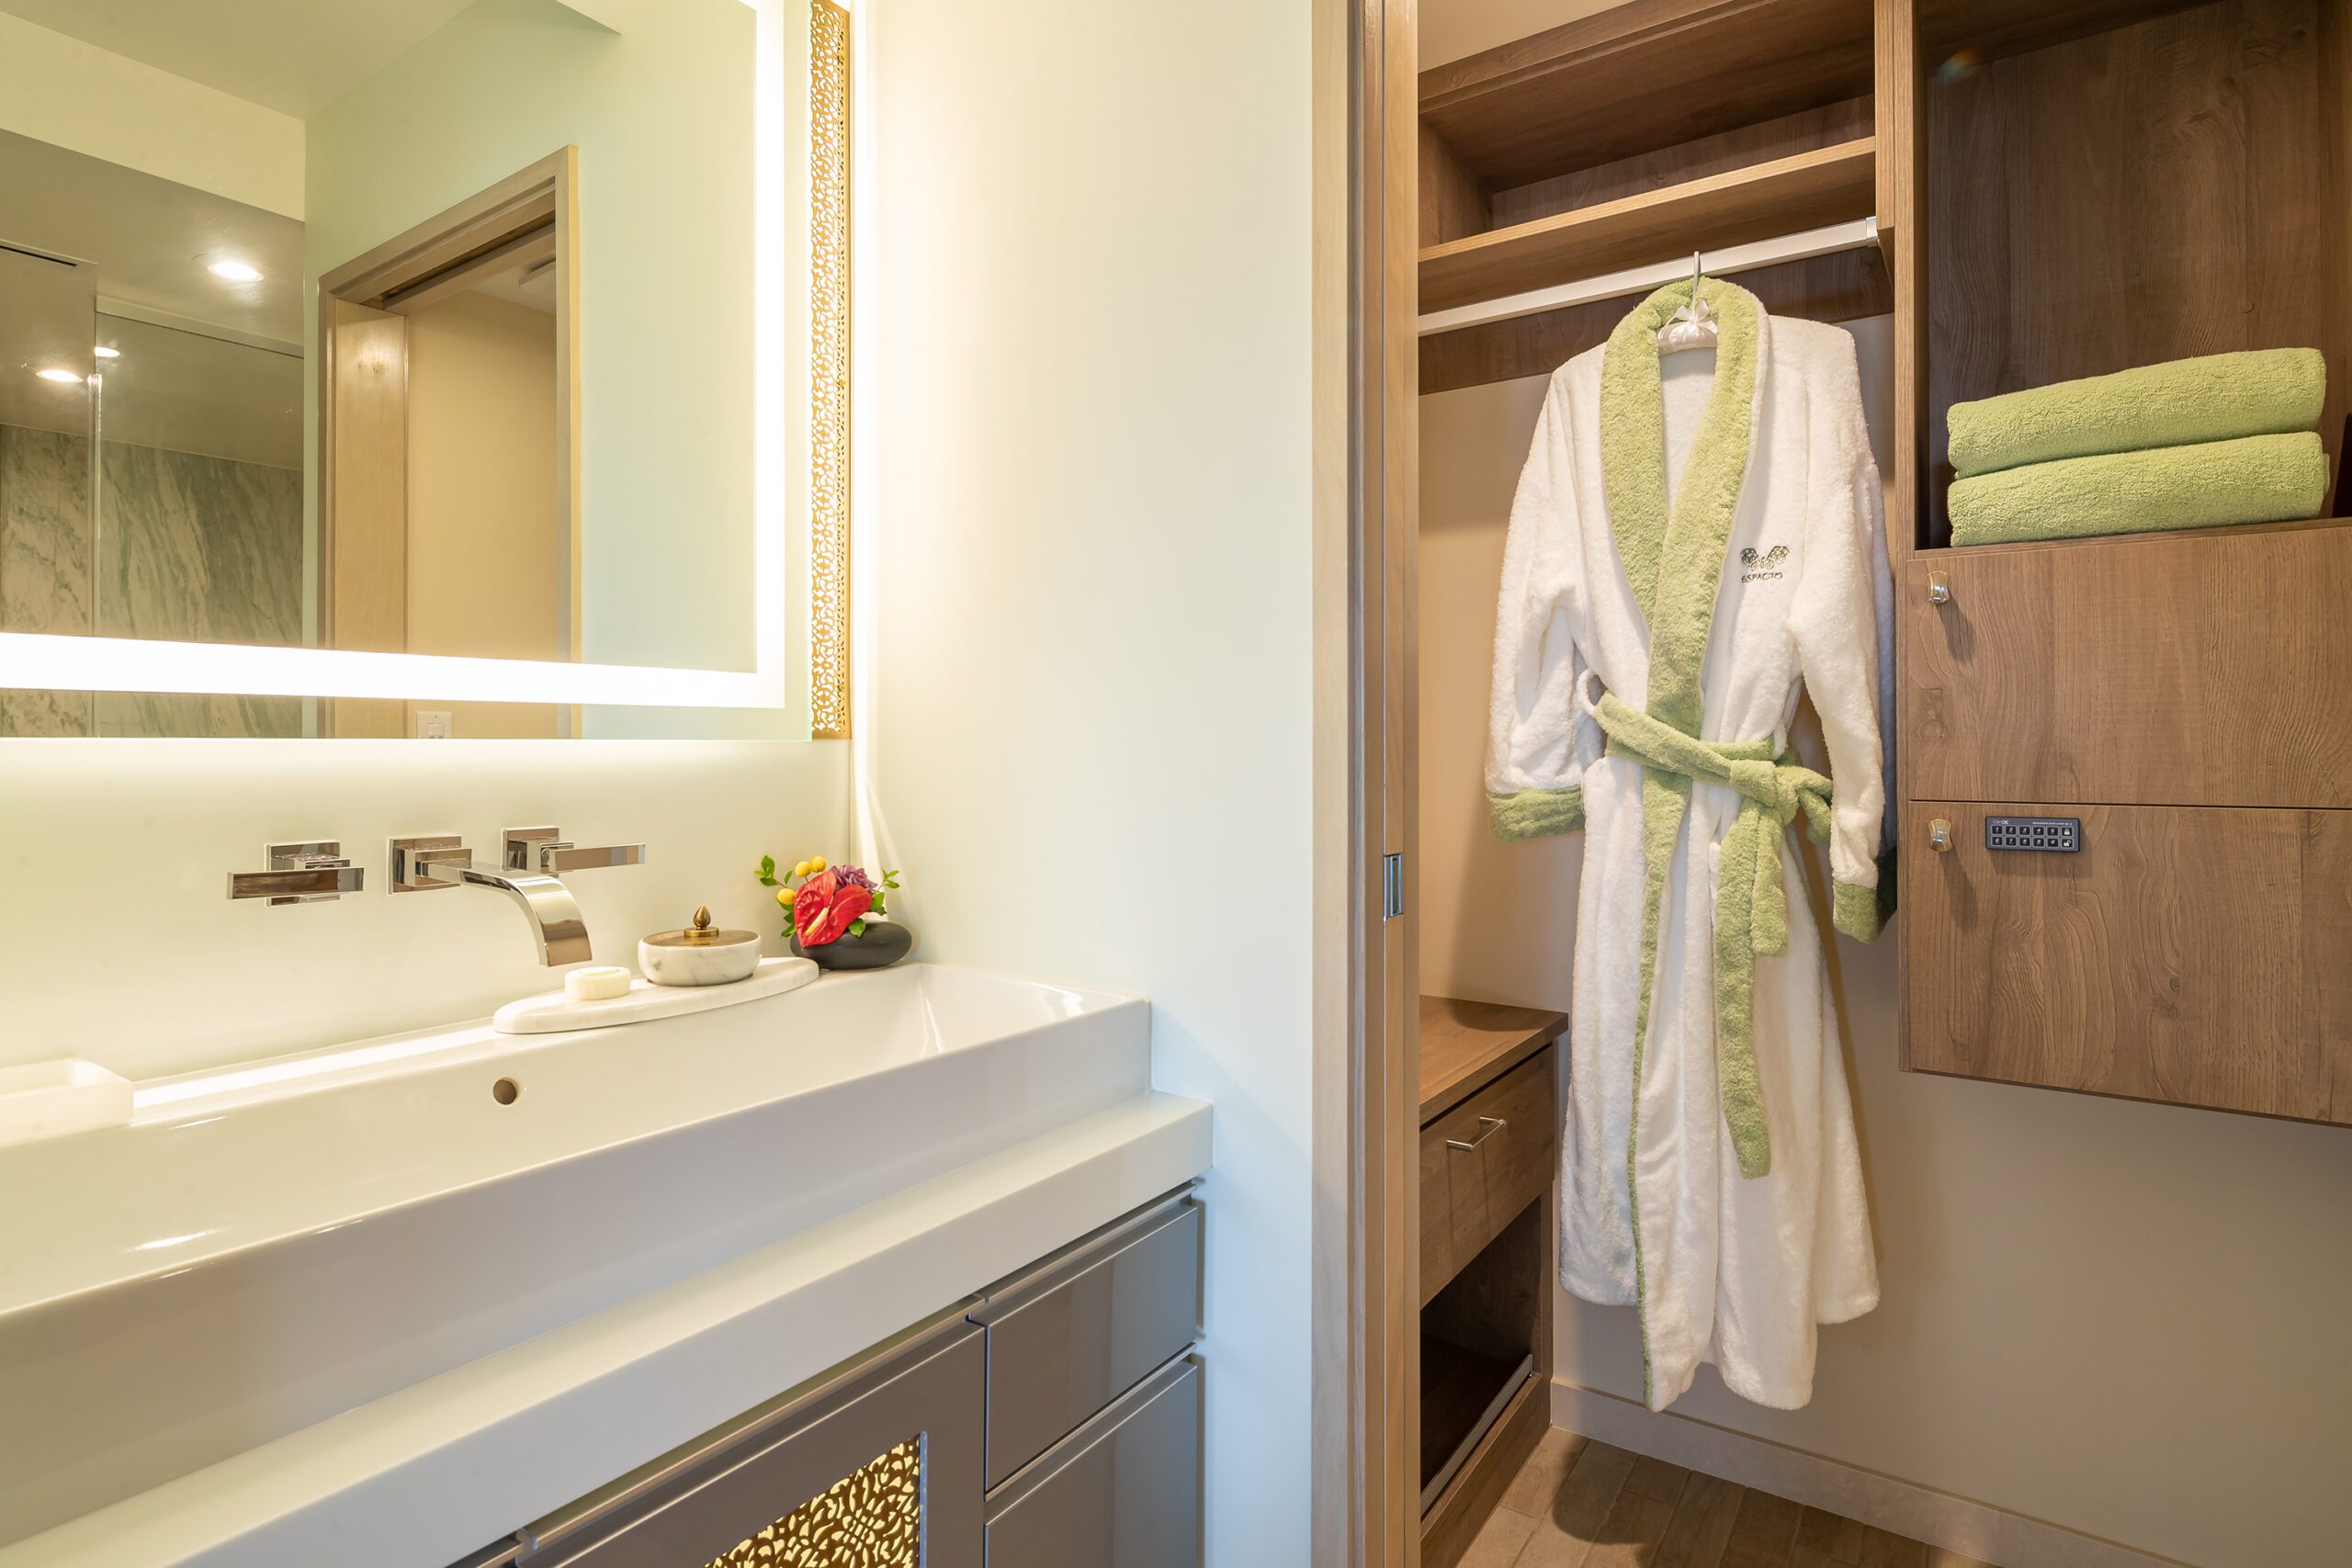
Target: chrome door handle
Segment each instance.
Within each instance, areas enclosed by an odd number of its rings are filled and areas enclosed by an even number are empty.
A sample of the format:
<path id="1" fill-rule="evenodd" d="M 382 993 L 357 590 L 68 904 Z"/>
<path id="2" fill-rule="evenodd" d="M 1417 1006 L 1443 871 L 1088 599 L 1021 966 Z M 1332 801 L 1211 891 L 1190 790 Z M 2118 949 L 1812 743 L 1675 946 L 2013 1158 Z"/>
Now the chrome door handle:
<path id="1" fill-rule="evenodd" d="M 227 896 L 232 899 L 265 898 L 271 907 L 336 900 L 345 893 L 358 893 L 364 889 L 364 871 L 341 854 L 339 840 L 268 844 L 264 851 L 269 869 L 260 872 L 229 874 Z"/>
<path id="2" fill-rule="evenodd" d="M 1949 604 L 1952 599 L 1948 573 L 1941 570 L 1931 570 L 1928 576 L 1928 597 L 1930 604 L 1939 605 Z"/>
<path id="3" fill-rule="evenodd" d="M 1480 1116 L 1479 1120 L 1481 1131 L 1472 1140 L 1446 1139 L 1445 1145 L 1449 1148 L 1473 1153 L 1497 1133 L 1508 1126 L 1506 1119 Z"/>

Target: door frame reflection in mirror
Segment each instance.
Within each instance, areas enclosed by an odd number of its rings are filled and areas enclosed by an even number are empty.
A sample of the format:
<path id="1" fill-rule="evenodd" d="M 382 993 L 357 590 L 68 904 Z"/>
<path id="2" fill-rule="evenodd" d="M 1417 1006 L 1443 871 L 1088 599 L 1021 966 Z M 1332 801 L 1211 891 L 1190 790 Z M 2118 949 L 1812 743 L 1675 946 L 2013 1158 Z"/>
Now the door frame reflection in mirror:
<path id="1" fill-rule="evenodd" d="M 580 658 L 580 454 L 578 149 L 569 145 L 320 276 L 318 290 L 319 641 L 326 648 L 407 653 L 409 593 L 407 460 L 410 423 L 409 324 L 411 317 L 503 271 L 525 265 L 552 267 L 555 324 L 555 446 L 556 615 L 567 661 Z M 408 733 L 407 705 L 346 698 L 322 704 L 321 736 L 400 738 Z M 559 708 L 560 735 L 577 732 L 577 715 Z"/>
<path id="2" fill-rule="evenodd" d="M 781 710 L 791 706 L 787 684 L 787 503 L 794 444 L 785 416 L 790 388 L 786 206 L 793 187 L 786 131 L 797 85 L 787 80 L 785 62 L 794 55 L 785 29 L 805 25 L 802 5 L 792 0 L 741 0 L 755 12 L 754 294 L 752 609 L 754 667 L 747 671 L 403 653 L 327 647 L 307 649 L 0 631 L 0 689 L 280 696 L 401 701 L 437 700 L 588 705 Z"/>

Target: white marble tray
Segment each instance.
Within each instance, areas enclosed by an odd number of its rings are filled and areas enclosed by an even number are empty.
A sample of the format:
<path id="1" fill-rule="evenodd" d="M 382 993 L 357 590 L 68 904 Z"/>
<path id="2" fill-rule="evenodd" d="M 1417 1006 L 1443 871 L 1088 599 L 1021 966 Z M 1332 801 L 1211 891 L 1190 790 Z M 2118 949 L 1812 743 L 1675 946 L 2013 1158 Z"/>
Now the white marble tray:
<path id="1" fill-rule="evenodd" d="M 524 998 L 497 1010 L 492 1026 L 500 1033 L 528 1034 L 598 1028 L 698 1012 L 791 991 L 814 980 L 821 973 L 813 962 L 802 957 L 763 957 L 753 974 L 741 981 L 705 987 L 662 987 L 639 977 L 624 996 L 596 1000 L 573 1000 L 560 990 Z"/>

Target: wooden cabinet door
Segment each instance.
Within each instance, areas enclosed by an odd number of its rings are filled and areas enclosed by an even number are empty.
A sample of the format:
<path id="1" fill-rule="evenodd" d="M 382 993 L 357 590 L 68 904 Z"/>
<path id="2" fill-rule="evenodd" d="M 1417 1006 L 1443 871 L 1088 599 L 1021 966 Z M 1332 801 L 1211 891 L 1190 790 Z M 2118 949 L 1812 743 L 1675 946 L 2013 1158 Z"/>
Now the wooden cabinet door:
<path id="1" fill-rule="evenodd" d="M 1962 804 L 1919 800 L 1904 827 L 1902 888 L 1908 1016 L 1906 1066 L 1920 1070 L 2311 1120 L 2352 1123 L 2352 811 Z M 2083 848 L 2075 854 L 1986 849 L 1986 815 L 2080 817 Z M 1933 852 L 1928 840 L 1935 819 L 1950 823 L 1951 848 Z"/>
<path id="2" fill-rule="evenodd" d="M 1920 552 L 1903 568 L 1903 697 L 1910 795 L 1930 799 L 2352 807 L 2352 527 L 2340 524 Z M 1946 575 L 1950 602 L 1929 604 L 1929 573 Z"/>

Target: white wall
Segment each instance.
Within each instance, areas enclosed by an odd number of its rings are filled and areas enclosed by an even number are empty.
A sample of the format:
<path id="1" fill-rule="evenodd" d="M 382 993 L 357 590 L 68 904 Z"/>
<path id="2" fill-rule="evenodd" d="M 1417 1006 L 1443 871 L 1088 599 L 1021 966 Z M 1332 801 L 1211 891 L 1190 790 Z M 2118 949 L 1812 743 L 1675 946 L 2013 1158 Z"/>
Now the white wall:
<path id="1" fill-rule="evenodd" d="M 2206 1568 L 2338 1564 L 2352 1533 L 2352 1499 L 2340 1472 L 2352 1446 L 2352 1134 L 2340 1130 L 1902 1073 L 1895 1066 L 1895 931 L 1871 946 L 1839 936 L 1831 953 L 1872 1205 L 1884 1299 L 1873 1314 L 1823 1331 L 1815 1397 L 1806 1410 L 1780 1414 L 1745 1404 L 1707 1370 L 1675 1412 Z M 1489 840 L 1479 771 L 1496 591 L 1508 510 L 1545 385 L 1540 377 L 1422 399 L 1421 833 L 1425 990 L 1566 1009 L 1581 835 L 1503 846 Z M 1632 1311 L 1593 1307 L 1559 1294 L 1556 1363 L 1562 1380 L 1639 1402 L 1643 1375 Z M 1883 461 L 1892 377 L 1889 321 L 1858 322 L 1867 405 Z"/>
<path id="2" fill-rule="evenodd" d="M 632 963 L 638 936 L 679 925 L 705 902 L 722 923 L 775 934 L 782 921 L 750 871 L 763 852 L 794 859 L 842 842 L 846 830 L 844 750 L 839 743 L 144 740 L 0 740 L 0 1065 L 77 1054 L 140 1077 L 485 1014 L 503 1002 L 550 987 L 521 912 L 503 897 L 470 889 L 390 897 L 383 877 L 387 840 L 395 835 L 460 832 L 478 855 L 494 859 L 503 828 L 554 822 L 580 843 L 646 842 L 648 864 L 579 874 L 571 879 L 600 959 Z M 333 904 L 277 908 L 224 897 L 229 872 L 259 869 L 265 841 L 335 837 L 368 872 L 369 890 Z"/>
<path id="3" fill-rule="evenodd" d="M 871 0 L 867 62 L 883 137 L 863 149 L 880 209 L 867 229 L 879 389 L 857 439 L 872 447 L 883 529 L 879 780 L 927 955 L 1136 988 L 1153 998 L 1158 1084 L 1216 1103 L 1208 1264 L 1208 1561 L 1221 1568 L 1303 1563 L 1308 1560 L 1310 974 L 1312 231 L 1310 6 L 1300 2 Z"/>

